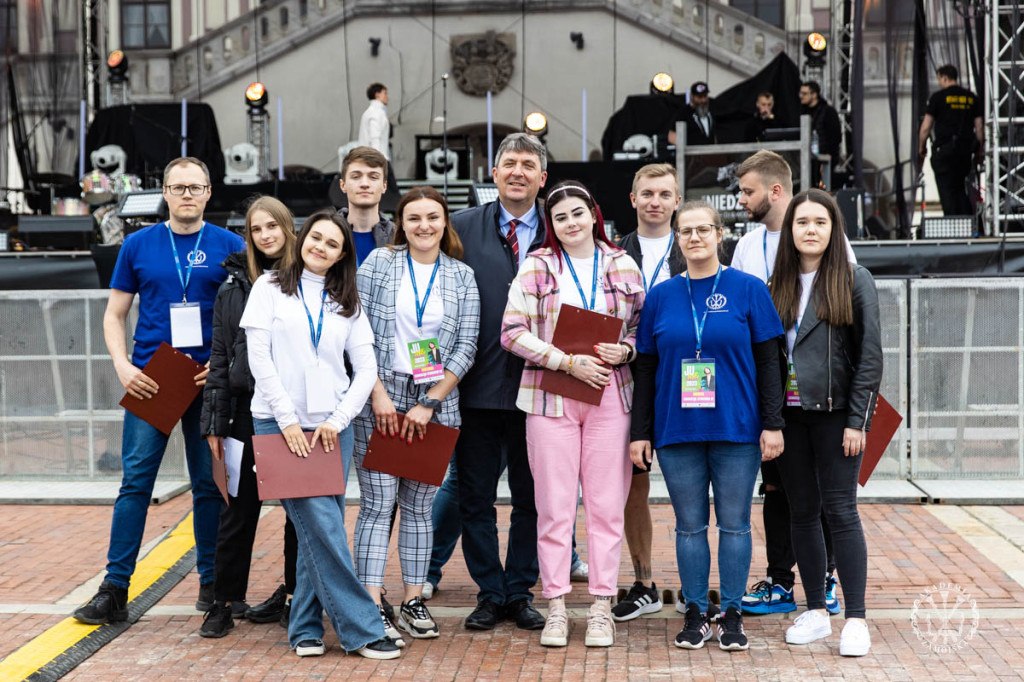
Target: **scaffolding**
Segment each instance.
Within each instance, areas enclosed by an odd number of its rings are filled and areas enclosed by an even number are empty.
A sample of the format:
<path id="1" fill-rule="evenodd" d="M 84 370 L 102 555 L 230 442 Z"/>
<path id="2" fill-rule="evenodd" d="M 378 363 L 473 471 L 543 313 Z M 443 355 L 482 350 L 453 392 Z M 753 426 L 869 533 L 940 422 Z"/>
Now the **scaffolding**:
<path id="1" fill-rule="evenodd" d="M 853 160 L 853 147 L 851 79 L 854 48 L 854 29 L 852 0 L 832 0 L 832 18 L 830 26 L 830 43 L 833 55 L 830 61 L 830 97 L 839 117 L 842 132 L 841 137 L 845 151 L 834 164 L 833 172 L 845 173 L 850 171 Z"/>
<path id="2" fill-rule="evenodd" d="M 1011 223 L 1024 223 L 1024 61 L 1021 54 L 1024 37 L 1024 14 L 1018 0 L 991 0 L 986 35 L 986 85 L 985 112 L 987 156 L 987 183 L 989 194 L 986 204 L 986 219 L 993 235 L 1003 234 Z"/>

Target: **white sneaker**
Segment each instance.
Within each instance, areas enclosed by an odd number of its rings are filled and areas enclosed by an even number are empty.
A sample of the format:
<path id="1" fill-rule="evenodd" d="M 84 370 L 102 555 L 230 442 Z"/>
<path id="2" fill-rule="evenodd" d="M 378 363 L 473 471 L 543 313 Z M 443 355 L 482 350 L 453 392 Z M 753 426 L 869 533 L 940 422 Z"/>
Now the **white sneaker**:
<path id="1" fill-rule="evenodd" d="M 871 642 L 869 630 L 865 620 L 856 618 L 847 619 L 841 634 L 840 647 L 840 655 L 853 657 L 867 655 L 870 650 Z"/>
<path id="2" fill-rule="evenodd" d="M 428 581 L 423 584 L 422 591 L 422 599 L 425 601 L 429 601 L 433 597 L 435 592 L 438 591 L 436 586 Z"/>
<path id="3" fill-rule="evenodd" d="M 588 582 L 589 576 L 589 565 L 585 561 L 580 561 L 580 563 L 573 567 L 570 574 L 570 582 Z"/>
<path id="4" fill-rule="evenodd" d="M 587 618 L 587 629 L 585 641 L 585 645 L 589 647 L 609 647 L 614 644 L 615 628 L 611 616 L 610 599 L 597 599 L 589 610 Z"/>
<path id="5" fill-rule="evenodd" d="M 541 636 L 540 642 L 542 646 L 559 647 L 567 646 L 571 624 L 564 606 L 564 601 L 560 601 L 557 605 L 549 601 L 548 615 Z"/>
<path id="6" fill-rule="evenodd" d="M 302 657 L 321 656 L 325 654 L 326 648 L 322 640 L 318 639 L 308 639 L 298 642 L 295 648 L 295 652 L 297 656 Z"/>
<path id="7" fill-rule="evenodd" d="M 794 624 L 787 629 L 785 639 L 788 644 L 801 645 L 810 643 L 827 637 L 832 634 L 832 628 L 828 615 L 817 610 L 809 610 L 801 614 L 795 619 Z"/>

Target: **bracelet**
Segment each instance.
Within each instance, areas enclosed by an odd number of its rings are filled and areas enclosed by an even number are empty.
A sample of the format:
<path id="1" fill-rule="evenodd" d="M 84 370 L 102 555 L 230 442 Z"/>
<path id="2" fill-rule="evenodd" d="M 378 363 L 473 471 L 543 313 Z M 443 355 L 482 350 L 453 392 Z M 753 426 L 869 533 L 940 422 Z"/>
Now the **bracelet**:
<path id="1" fill-rule="evenodd" d="M 573 354 L 569 354 L 569 363 L 566 372 L 567 374 L 571 373 L 571 368 L 572 370 L 574 360 L 574 356 Z"/>
<path id="2" fill-rule="evenodd" d="M 626 351 L 626 357 L 623 362 L 628 364 L 632 360 L 635 352 L 632 346 L 625 342 L 620 342 L 621 346 L 625 347 Z"/>

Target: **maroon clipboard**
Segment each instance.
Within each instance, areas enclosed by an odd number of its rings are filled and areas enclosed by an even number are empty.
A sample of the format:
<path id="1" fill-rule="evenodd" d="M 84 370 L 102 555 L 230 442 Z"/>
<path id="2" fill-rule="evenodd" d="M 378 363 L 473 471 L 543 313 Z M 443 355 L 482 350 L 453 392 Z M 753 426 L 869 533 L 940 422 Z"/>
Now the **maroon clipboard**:
<path id="1" fill-rule="evenodd" d="M 259 500 L 287 499 L 343 495 L 346 487 L 342 458 L 337 441 L 332 452 L 326 452 L 320 439 L 307 457 L 299 457 L 290 451 L 282 434 L 253 435 L 253 443 Z M 312 433 L 304 433 L 308 443 L 312 437 Z"/>
<path id="2" fill-rule="evenodd" d="M 870 430 L 866 436 L 865 448 L 859 478 L 859 484 L 864 487 L 900 426 L 903 418 L 884 397 L 879 394 L 874 411 Z"/>
<path id="3" fill-rule="evenodd" d="M 203 371 L 205 367 L 163 341 L 143 369 L 143 373 L 155 381 L 159 389 L 154 397 L 147 399 L 138 399 L 126 393 L 119 405 L 168 436 L 202 389 L 196 385 L 194 377 Z"/>
<path id="4" fill-rule="evenodd" d="M 448 427 L 435 423 L 428 423 L 424 440 L 414 437 L 411 444 L 404 439 L 382 435 L 377 429 L 373 431 L 363 463 L 365 468 L 437 486 L 442 484 L 450 460 L 460 433 L 458 429 Z"/>
<path id="5" fill-rule="evenodd" d="M 228 486 L 228 477 L 226 456 L 219 460 L 211 454 L 211 461 L 213 477 L 214 481 L 226 504 L 230 505 Z"/>
<path id="6" fill-rule="evenodd" d="M 624 322 L 616 317 L 568 305 L 562 304 L 559 313 L 551 344 L 565 353 L 595 355 L 594 345 L 598 343 L 617 343 L 620 338 Z M 564 372 L 543 369 L 539 389 L 565 397 L 571 398 L 593 405 L 600 405 L 604 388 L 594 388 Z"/>

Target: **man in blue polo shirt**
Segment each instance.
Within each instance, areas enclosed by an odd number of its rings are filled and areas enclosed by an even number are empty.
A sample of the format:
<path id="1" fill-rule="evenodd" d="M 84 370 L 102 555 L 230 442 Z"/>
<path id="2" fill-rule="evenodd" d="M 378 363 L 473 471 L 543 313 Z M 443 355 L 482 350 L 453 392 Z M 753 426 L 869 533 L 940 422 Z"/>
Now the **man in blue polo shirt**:
<path id="1" fill-rule="evenodd" d="M 184 157 L 173 160 L 165 168 L 163 194 L 169 210 L 169 220 L 138 231 L 126 237 L 115 268 L 103 324 L 105 341 L 119 379 L 129 394 L 140 399 L 152 399 L 160 387 L 141 371 L 162 341 L 173 345 L 203 364 L 209 360 L 214 300 L 227 273 L 220 265 L 229 254 L 245 249 L 244 241 L 235 234 L 204 222 L 203 213 L 210 196 L 209 169 L 199 159 Z M 149 502 L 168 438 L 153 426 L 125 411 L 122 446 L 123 479 L 113 512 L 106 578 L 91 601 L 75 611 L 74 618 L 89 625 L 123 621 L 128 618 L 127 591 L 141 545 Z M 208 610 L 213 602 L 214 558 L 221 499 L 212 477 L 210 450 L 199 430 L 202 396 L 195 399 L 182 418 L 181 424 L 193 494 L 194 528 L 200 587 L 199 610 Z M 139 315 L 131 358 L 127 355 L 126 318 L 137 293 L 139 297 Z M 195 376 L 196 384 L 204 385 L 206 372 Z"/>

